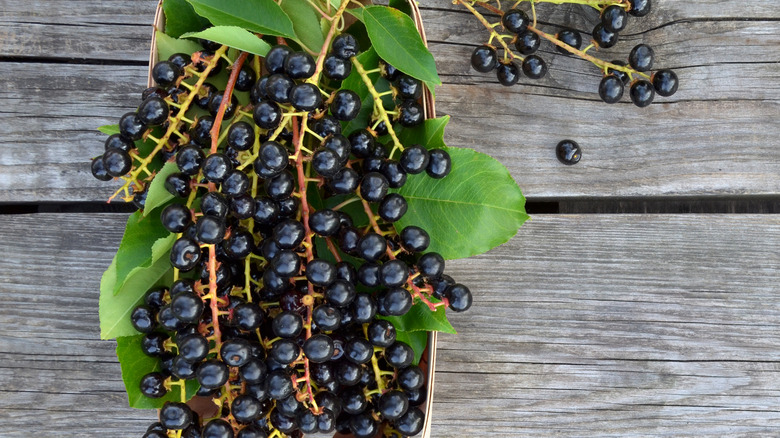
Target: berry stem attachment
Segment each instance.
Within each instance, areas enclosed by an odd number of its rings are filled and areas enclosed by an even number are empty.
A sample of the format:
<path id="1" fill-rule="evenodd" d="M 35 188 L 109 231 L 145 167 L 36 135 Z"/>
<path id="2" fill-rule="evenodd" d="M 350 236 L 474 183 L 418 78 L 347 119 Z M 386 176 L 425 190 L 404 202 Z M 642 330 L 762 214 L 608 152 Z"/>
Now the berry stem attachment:
<path id="1" fill-rule="evenodd" d="M 336 31 L 339 22 L 343 15 L 343 14 L 350 2 L 349 0 L 342 0 L 339 8 L 332 17 L 325 18 L 330 21 L 330 29 L 324 40 L 322 47 L 317 59 L 315 71 L 311 78 L 307 81 L 316 85 L 320 82 L 320 78 L 323 68 L 325 58 L 332 39 Z"/>
<path id="2" fill-rule="evenodd" d="M 388 131 L 388 133 L 391 137 L 394 145 L 393 150 L 390 155 L 391 158 L 395 150 L 403 151 L 404 148 L 397 136 L 391 122 L 388 112 L 385 110 L 380 93 L 377 91 L 362 64 L 355 57 L 351 58 L 351 60 L 353 65 L 358 72 L 360 76 L 374 100 L 374 108 L 379 114 L 380 121 L 384 121 Z"/>
<path id="3" fill-rule="evenodd" d="M 493 24 L 492 24 L 478 11 L 472 6 L 468 0 L 453 0 L 453 4 L 461 4 L 471 12 L 483 25 L 490 33 L 490 41 L 497 39 L 504 51 L 505 60 L 507 56 L 513 59 L 518 59 L 522 61 L 524 58 L 518 55 L 514 54 L 507 44 L 504 40 L 508 36 L 499 34 L 495 29 Z M 491 6 L 479 2 L 481 6 L 485 7 L 492 11 L 494 11 L 487 6 Z"/>
<path id="4" fill-rule="evenodd" d="M 221 125 L 229 102 L 231 102 L 233 91 L 241 69 L 248 56 L 248 52 L 242 52 L 234 64 L 226 86 L 225 91 L 212 127 L 211 134 L 212 141 L 210 153 L 213 154 L 217 152 L 220 139 L 220 135 Z"/>
<path id="5" fill-rule="evenodd" d="M 578 4 L 592 7 L 600 11 L 609 6 L 613 5 L 617 5 L 627 9 L 629 6 L 626 0 L 518 0 L 513 6 L 513 8 L 525 1 L 530 1 L 533 7 L 533 3 L 549 3 L 558 5 L 565 4 Z M 478 0 L 476 0 L 481 4 L 484 3 Z"/>

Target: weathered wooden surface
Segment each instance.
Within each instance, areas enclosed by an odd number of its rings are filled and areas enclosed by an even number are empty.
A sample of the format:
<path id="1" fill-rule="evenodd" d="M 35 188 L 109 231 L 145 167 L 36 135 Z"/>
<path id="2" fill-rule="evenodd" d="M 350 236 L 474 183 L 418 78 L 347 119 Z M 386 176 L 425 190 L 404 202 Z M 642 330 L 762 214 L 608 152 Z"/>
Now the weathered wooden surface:
<path id="1" fill-rule="evenodd" d="M 780 417 L 780 323 L 780 251 L 780 219 L 770 215 L 554 215 L 534 217 L 511 242 L 485 255 L 448 264 L 447 271 L 474 290 L 476 305 L 467 313 L 451 317 L 460 334 L 440 337 L 434 405 L 434 437 L 450 438 L 540 436 L 766 436 L 774 434 Z M 125 216 L 113 214 L 39 214 L 0 217 L 0 282 L 2 335 L 0 342 L 0 418 L 4 437 L 45 436 L 49 437 L 140 436 L 155 414 L 127 408 L 113 342 L 99 341 L 97 309 L 99 279 L 119 241 Z"/>
<path id="2" fill-rule="evenodd" d="M 773 195 L 780 193 L 780 160 L 775 159 L 780 140 L 780 87 L 775 75 L 780 56 L 780 18 L 774 6 L 765 2 L 683 2 L 667 0 L 654 1 L 654 12 L 640 20 L 633 20 L 616 48 L 603 52 L 608 59 L 625 57 L 632 46 L 644 41 L 656 48 L 656 66 L 675 68 L 681 78 L 681 90 L 672 98 L 660 98 L 650 108 L 638 109 L 627 101 L 611 106 L 597 102 L 598 70 L 587 62 L 552 54 L 551 46 L 543 45 L 540 53 L 550 62 L 549 76 L 539 81 L 522 80 L 522 85 L 509 88 L 499 86 L 492 75 L 475 73 L 467 63 L 472 48 L 486 40 L 486 32 L 462 8 L 443 0 L 421 1 L 430 46 L 445 84 L 437 93 L 439 112 L 455 116 L 446 138 L 451 145 L 474 147 L 495 156 L 507 165 L 529 197 L 562 199 L 582 197 Z M 26 2 L 1 2 L 0 61 L 0 75 L 5 78 L 0 90 L 0 202 L 69 201 L 103 201 L 112 191 L 112 185 L 89 181 L 88 160 L 102 151 L 102 136 L 93 129 L 112 122 L 135 107 L 145 79 L 150 27 L 155 1 L 93 1 L 38 0 Z M 540 5 L 539 14 L 543 29 L 554 31 L 547 23 L 566 24 L 588 33 L 596 14 L 585 7 Z M 556 162 L 553 146 L 563 138 L 573 138 L 584 147 L 582 163 L 570 168 Z M 82 62 L 101 62 L 107 65 L 83 65 Z"/>

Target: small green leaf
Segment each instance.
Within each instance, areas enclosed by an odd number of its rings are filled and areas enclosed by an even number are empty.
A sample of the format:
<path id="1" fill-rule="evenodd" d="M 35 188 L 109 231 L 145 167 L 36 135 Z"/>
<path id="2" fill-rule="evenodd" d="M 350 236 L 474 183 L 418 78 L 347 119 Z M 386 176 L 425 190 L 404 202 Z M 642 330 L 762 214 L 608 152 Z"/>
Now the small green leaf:
<path id="1" fill-rule="evenodd" d="M 159 210 L 145 217 L 141 211 L 135 211 L 128 219 L 124 234 L 116 256 L 117 283 L 115 287 L 115 293 L 118 293 L 119 289 L 131 271 L 138 267 L 150 266 L 153 262 L 152 251 L 152 246 L 157 240 L 172 236 L 162 225 L 159 215 Z"/>
<path id="2" fill-rule="evenodd" d="M 155 36 L 158 50 L 158 60 L 167 60 L 172 55 L 176 53 L 184 53 L 190 55 L 203 49 L 199 44 L 189 40 L 181 39 L 177 39 L 167 35 L 162 32 L 155 32 Z"/>
<path id="3" fill-rule="evenodd" d="M 358 72 L 354 67 L 351 73 L 342 83 L 342 88 L 351 90 L 357 93 L 361 100 L 361 109 L 357 116 L 343 126 L 342 131 L 343 135 L 347 136 L 356 130 L 363 128 L 369 123 L 373 112 L 373 98 Z M 375 69 L 378 66 L 379 58 L 375 51 L 371 48 L 357 56 L 358 62 L 367 70 Z M 390 89 L 389 83 L 377 72 L 368 75 L 378 92 L 382 93 Z"/>
<path id="4" fill-rule="evenodd" d="M 407 0 L 389 0 L 388 6 L 399 10 L 407 15 L 411 15 L 411 6 Z"/>
<path id="5" fill-rule="evenodd" d="M 516 234 L 518 229 L 528 218 L 525 209 L 525 200 L 520 189 L 507 170 L 501 163 L 487 155 L 466 148 L 445 148 L 452 158 L 452 170 L 448 176 L 442 179 L 433 180 L 425 174 L 409 175 L 405 186 L 394 191 L 404 196 L 408 204 L 408 212 L 394 224 L 398 231 L 409 225 L 420 226 L 429 233 L 432 242 L 428 250 L 440 253 L 446 259 L 464 258 L 483 253 L 506 242 Z"/>
<path id="6" fill-rule="evenodd" d="M 393 323 L 396 329 L 407 332 L 424 331 L 422 332 L 437 331 L 454 334 L 457 333 L 447 319 L 446 315 L 445 306 L 438 306 L 435 311 L 431 311 L 427 304 L 418 301 L 405 315 L 401 316 L 382 317 L 378 316 L 378 318 L 387 320 Z M 437 301 L 433 298 L 432 301 Z"/>
<path id="7" fill-rule="evenodd" d="M 198 32 L 182 34 L 182 38 L 200 38 L 209 40 L 247 52 L 261 56 L 265 56 L 271 48 L 270 45 L 254 34 L 242 28 L 234 26 L 215 26 Z"/>
<path id="8" fill-rule="evenodd" d="M 415 358 L 414 356 L 413 364 L 418 365 L 428 344 L 428 332 L 424 331 L 407 332 L 396 330 L 396 340 L 407 344 L 413 349 Z"/>
<path id="9" fill-rule="evenodd" d="M 99 311 L 101 334 L 101 339 L 111 339 L 123 336 L 134 336 L 138 334 L 130 322 L 129 316 L 132 311 L 143 299 L 144 294 L 153 286 L 161 284 L 169 284 L 172 279 L 172 268 L 168 265 L 168 270 L 160 277 L 154 279 L 141 275 L 136 275 L 126 283 L 126 290 L 117 295 L 113 294 L 116 281 L 116 256 L 102 277 L 100 287 Z"/>
<path id="10" fill-rule="evenodd" d="M 291 20 L 296 34 L 301 45 L 310 52 L 316 53 L 320 51 L 324 42 L 324 37 L 320 22 L 320 16 L 312 6 L 312 5 L 304 1 L 298 0 L 283 0 L 280 4 L 281 7 Z"/>
<path id="11" fill-rule="evenodd" d="M 433 85 L 442 85 L 436 70 L 434 58 L 425 46 L 411 18 L 399 10 L 383 6 L 370 6 L 363 8 L 362 18 L 374 48 L 380 57 L 404 73 Z"/>
<path id="12" fill-rule="evenodd" d="M 165 32 L 169 35 L 175 38 L 179 38 L 183 33 L 199 31 L 209 26 L 208 20 L 196 14 L 192 6 L 185 0 L 164 0 L 162 5 L 165 15 Z"/>
<path id="13" fill-rule="evenodd" d="M 169 161 L 162 168 L 155 176 L 148 188 L 143 215 L 147 216 L 148 213 L 165 204 L 175 197 L 169 192 L 164 186 L 166 178 L 172 174 L 178 172 L 178 167 L 175 162 Z"/>
<path id="14" fill-rule="evenodd" d="M 194 8 L 197 13 L 207 19 L 216 26 L 236 26 L 252 32 L 268 35 L 281 36 L 287 38 L 295 38 L 293 25 L 290 19 L 276 2 L 272 0 L 187 0 Z"/>
<path id="15" fill-rule="evenodd" d="M 117 125 L 106 125 L 99 127 L 97 130 L 104 134 L 109 135 L 117 134 L 121 131 L 119 131 L 119 126 Z"/>
<path id="16" fill-rule="evenodd" d="M 140 381 L 146 374 L 161 370 L 160 360 L 146 355 L 142 351 L 141 345 L 144 335 L 118 337 L 116 352 L 121 367 L 123 380 L 125 385 L 130 407 L 141 409 L 158 409 L 167 401 L 181 401 L 180 386 L 174 385 L 169 393 L 158 399 L 147 398 L 140 391 Z M 196 379 L 190 379 L 185 386 L 185 400 L 191 399 L 200 387 Z"/>
<path id="17" fill-rule="evenodd" d="M 412 128 L 405 128 L 397 135 L 403 145 L 419 144 L 429 149 L 446 147 L 443 138 L 444 130 L 450 119 L 449 115 L 439 118 L 429 119 L 425 120 L 422 124 Z"/>

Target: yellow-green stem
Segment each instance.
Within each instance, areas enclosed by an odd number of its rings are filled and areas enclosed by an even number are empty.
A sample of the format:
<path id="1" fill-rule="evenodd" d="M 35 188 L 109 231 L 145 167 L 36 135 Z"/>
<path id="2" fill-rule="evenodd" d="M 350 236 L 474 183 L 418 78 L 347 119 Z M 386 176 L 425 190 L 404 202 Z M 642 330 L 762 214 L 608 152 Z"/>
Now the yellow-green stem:
<path id="1" fill-rule="evenodd" d="M 358 72 L 360 76 L 373 98 L 375 111 L 378 111 L 380 120 L 384 122 L 390 136 L 394 143 L 393 152 L 397 149 L 404 150 L 404 148 L 397 136 L 393 127 L 387 111 L 385 110 L 381 96 L 374 86 L 368 74 L 356 57 L 351 59 L 353 65 Z M 392 152 L 390 156 L 392 157 Z"/>

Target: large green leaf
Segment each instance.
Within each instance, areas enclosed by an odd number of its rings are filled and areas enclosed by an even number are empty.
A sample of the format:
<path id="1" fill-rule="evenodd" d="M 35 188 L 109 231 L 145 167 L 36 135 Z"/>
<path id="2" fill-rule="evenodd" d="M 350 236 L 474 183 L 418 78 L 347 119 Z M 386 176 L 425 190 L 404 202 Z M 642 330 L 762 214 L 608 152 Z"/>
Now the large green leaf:
<path id="1" fill-rule="evenodd" d="M 165 60 L 175 53 L 184 53 L 190 55 L 203 49 L 198 43 L 184 39 L 177 39 L 167 35 L 162 32 L 155 32 L 155 36 L 157 44 L 158 54 L 158 60 Z"/>
<path id="2" fill-rule="evenodd" d="M 247 30 L 265 35 L 281 36 L 287 38 L 295 38 L 293 25 L 290 19 L 276 2 L 272 0 L 187 0 L 194 8 L 196 13 L 206 18 L 216 26 L 236 26 Z"/>
<path id="3" fill-rule="evenodd" d="M 159 359 L 147 356 L 143 352 L 141 346 L 144 335 L 118 337 L 116 352 L 121 367 L 123 380 L 125 385 L 130 407 L 141 409 L 158 409 L 167 401 L 181 401 L 180 386 L 176 385 L 164 396 L 158 399 L 147 398 L 140 391 L 140 381 L 146 374 L 161 370 Z M 199 387 L 196 378 L 186 382 L 184 400 L 188 400 L 194 396 Z"/>
<path id="4" fill-rule="evenodd" d="M 426 47 L 411 18 L 399 10 L 384 6 L 370 6 L 363 8 L 362 14 L 355 14 L 365 25 L 374 48 L 380 57 L 401 71 L 411 76 L 426 82 L 431 89 L 433 85 L 442 85 L 436 70 L 436 65 L 433 57 Z"/>
<path id="5" fill-rule="evenodd" d="M 128 218 L 124 234 L 117 253 L 116 260 L 117 283 L 114 293 L 118 293 L 119 289 L 131 271 L 139 267 L 149 267 L 153 262 L 152 245 L 160 239 L 169 237 L 170 233 L 163 226 L 160 220 L 159 211 L 153 212 L 146 217 L 141 211 L 136 211 Z"/>
<path id="6" fill-rule="evenodd" d="M 291 20 L 300 44 L 309 51 L 315 53 L 319 52 L 324 42 L 324 38 L 319 13 L 307 2 L 299 0 L 283 0 L 280 4 L 281 7 Z"/>
<path id="7" fill-rule="evenodd" d="M 396 340 L 407 344 L 413 349 L 415 358 L 414 356 L 413 364 L 418 365 L 421 359 L 423 353 L 428 344 L 428 332 L 424 331 L 407 332 L 396 330 Z"/>
<path id="8" fill-rule="evenodd" d="M 412 128 L 404 128 L 399 132 L 398 137 L 402 144 L 407 146 L 414 144 L 419 144 L 429 149 L 437 148 L 441 148 L 446 146 L 443 139 L 444 130 L 450 119 L 450 115 L 438 118 L 430 119 L 425 120 L 422 124 Z"/>
<path id="9" fill-rule="evenodd" d="M 155 176 L 148 188 L 143 215 L 146 216 L 151 212 L 174 198 L 174 195 L 169 192 L 164 186 L 166 178 L 179 170 L 175 162 L 171 161 L 166 163 L 162 168 Z"/>
<path id="10" fill-rule="evenodd" d="M 183 33 L 199 31 L 209 26 L 208 20 L 196 14 L 192 6 L 185 0 L 164 0 L 162 5 L 165 15 L 165 32 L 169 35 L 175 38 L 179 38 Z"/>
<path id="11" fill-rule="evenodd" d="M 446 315 L 445 306 L 438 306 L 435 311 L 431 311 L 427 304 L 417 301 L 405 315 L 401 316 L 388 316 L 390 317 L 379 316 L 376 318 L 385 319 L 393 323 L 396 329 L 407 332 L 424 331 L 422 332 L 437 331 L 454 334 L 457 333 L 447 319 Z M 431 298 L 431 301 L 438 301 Z"/>
<path id="12" fill-rule="evenodd" d="M 394 224 L 398 231 L 409 225 L 420 226 L 428 232 L 431 238 L 430 251 L 438 252 L 446 259 L 464 258 L 483 253 L 507 241 L 515 235 L 518 229 L 529 217 L 525 212 L 525 200 L 520 189 L 505 167 L 490 156 L 465 148 L 445 148 L 452 158 L 452 170 L 448 176 L 434 181 L 425 173 L 409 176 L 405 185 L 396 191 L 404 196 L 408 203 L 408 212 Z"/>
<path id="13" fill-rule="evenodd" d="M 254 34 L 240 27 L 232 26 L 215 26 L 199 32 L 182 34 L 182 38 L 198 38 L 205 39 L 235 48 L 243 51 L 261 56 L 265 56 L 271 48 L 270 45 Z"/>
<path id="14" fill-rule="evenodd" d="M 343 126 L 342 133 L 346 136 L 358 129 L 364 128 L 370 121 L 373 111 L 373 98 L 357 70 L 353 69 L 350 75 L 342 83 L 342 88 L 351 90 L 357 93 L 361 100 L 361 108 L 357 116 Z M 357 60 L 366 70 L 370 70 L 374 69 L 378 66 L 379 58 L 376 52 L 371 48 L 357 56 Z M 367 75 L 373 83 L 376 90 L 381 93 L 390 90 L 390 84 L 377 72 Z M 387 96 L 386 108 L 391 103 L 389 96 Z"/>

